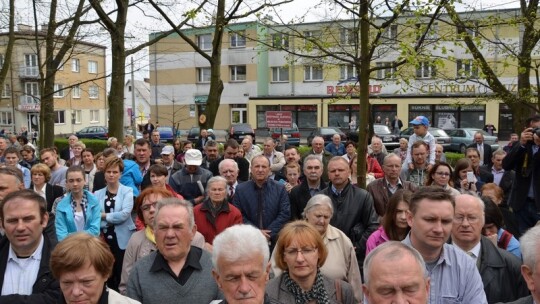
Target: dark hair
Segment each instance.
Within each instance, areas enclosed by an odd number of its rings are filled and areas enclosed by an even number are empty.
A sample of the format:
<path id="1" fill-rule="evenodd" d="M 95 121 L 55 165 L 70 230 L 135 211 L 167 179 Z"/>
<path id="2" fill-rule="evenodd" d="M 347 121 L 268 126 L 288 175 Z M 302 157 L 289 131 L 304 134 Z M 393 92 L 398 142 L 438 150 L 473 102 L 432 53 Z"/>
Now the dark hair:
<path id="1" fill-rule="evenodd" d="M 425 185 L 431 185 L 434 181 L 433 177 L 432 177 L 436 172 L 439 167 L 447 167 L 449 170 L 450 175 L 448 184 L 449 184 L 452 188 L 454 184 L 453 179 L 453 172 L 452 167 L 448 164 L 444 162 L 437 162 L 432 168 L 428 175 Z"/>
<path id="2" fill-rule="evenodd" d="M 28 144 L 29 141 L 28 140 L 26 137 L 20 135 L 18 136 L 17 137 L 17 141 L 21 141 L 22 140 L 24 145 Z"/>
<path id="3" fill-rule="evenodd" d="M 148 174 L 154 173 L 155 174 L 159 176 L 166 176 L 168 175 L 168 171 L 166 167 L 164 165 L 158 164 L 153 164 L 155 165 L 151 165 L 148 170 Z"/>
<path id="4" fill-rule="evenodd" d="M 526 127 L 530 127 L 532 123 L 536 123 L 540 121 L 540 115 L 537 114 L 531 117 L 526 120 Z"/>
<path id="5" fill-rule="evenodd" d="M 456 187 L 460 188 L 461 186 L 460 181 L 459 172 L 469 167 L 473 168 L 472 167 L 472 165 L 469 159 L 467 158 L 460 158 L 456 163 L 454 169 L 453 180 Z"/>
<path id="6" fill-rule="evenodd" d="M 356 149 L 356 143 L 354 141 L 350 140 L 348 140 L 345 144 L 345 148 L 346 148 L 350 145 L 353 145 Z"/>
<path id="7" fill-rule="evenodd" d="M 71 166 L 66 170 L 66 174 L 65 177 L 67 181 L 67 179 L 69 174 L 75 172 L 80 172 L 82 175 L 84 180 L 85 178 L 86 180 L 86 174 L 84 168 L 81 166 Z"/>
<path id="8" fill-rule="evenodd" d="M 489 197 L 483 196 L 480 198 L 483 200 L 484 204 L 484 209 L 485 221 L 484 225 L 493 224 L 499 229 L 503 227 L 504 227 L 504 221 L 502 213 L 499 208 Z"/>
<path id="9" fill-rule="evenodd" d="M 21 159 L 21 156 L 19 151 L 16 147 L 12 146 L 10 146 L 4 150 L 3 154 L 4 158 L 7 154 L 16 154 L 19 159 Z"/>
<path id="10" fill-rule="evenodd" d="M 480 157 L 480 153 L 478 149 L 474 147 L 470 147 L 466 149 L 465 155 L 466 155 L 470 152 L 474 152 L 476 153 L 478 157 Z"/>
<path id="11" fill-rule="evenodd" d="M 35 153 L 35 149 L 31 146 L 27 144 L 25 145 L 21 148 L 21 152 L 23 151 L 33 153 Z"/>
<path id="12" fill-rule="evenodd" d="M 32 201 L 36 203 L 39 207 L 40 215 L 43 219 L 47 211 L 46 207 L 47 205 L 45 199 L 34 191 L 29 189 L 24 189 L 12 192 L 6 195 L 3 200 L 0 201 L 0 217 L 4 222 L 4 211 L 3 209 L 8 202 L 15 199 L 22 199 L 28 201 Z"/>
<path id="13" fill-rule="evenodd" d="M 412 192 L 404 189 L 399 189 L 390 197 L 388 205 L 387 205 L 385 214 L 382 218 L 382 223 L 383 228 L 390 240 L 401 241 L 397 233 L 396 228 L 396 223 L 395 221 L 397 212 L 397 208 L 400 202 L 405 202 L 410 208 L 410 203 Z M 407 228 L 407 234 L 410 229 L 410 227 Z"/>
<path id="14" fill-rule="evenodd" d="M 89 153 L 93 154 L 91 155 L 94 156 L 94 152 L 92 148 L 86 148 L 82 150 L 81 155 L 86 152 Z"/>
<path id="15" fill-rule="evenodd" d="M 113 156 L 116 156 L 117 152 L 114 148 L 107 148 L 103 150 L 102 155 L 106 158 Z"/>
<path id="16" fill-rule="evenodd" d="M 134 154 L 128 152 L 124 152 L 126 153 L 123 153 L 121 158 L 124 160 L 134 160 L 132 161 L 136 160 L 136 158 Z"/>
<path id="17" fill-rule="evenodd" d="M 419 207 L 419 204 L 422 200 L 426 199 L 434 201 L 442 202 L 443 201 L 447 201 L 451 203 L 454 208 L 455 204 L 454 198 L 448 191 L 440 187 L 436 186 L 425 186 L 421 187 L 412 195 L 411 200 L 409 207 L 410 212 L 414 215 Z"/>
<path id="18" fill-rule="evenodd" d="M 147 140 L 143 138 L 140 138 L 136 140 L 134 144 L 136 146 L 146 146 L 144 145 L 148 146 L 149 149 L 151 149 L 151 145 L 150 141 Z"/>
<path id="19" fill-rule="evenodd" d="M 239 148 L 239 145 L 237 141 L 233 139 L 229 139 L 224 145 L 224 147 L 225 151 L 228 147 L 230 147 L 234 149 Z"/>

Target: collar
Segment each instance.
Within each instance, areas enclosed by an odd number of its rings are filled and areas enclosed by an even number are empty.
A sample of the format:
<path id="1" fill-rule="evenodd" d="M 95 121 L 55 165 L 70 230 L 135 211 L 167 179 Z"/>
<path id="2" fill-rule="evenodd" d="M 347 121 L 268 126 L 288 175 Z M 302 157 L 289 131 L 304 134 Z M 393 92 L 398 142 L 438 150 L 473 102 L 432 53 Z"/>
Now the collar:
<path id="1" fill-rule="evenodd" d="M 202 250 L 197 247 L 191 246 L 189 251 L 185 259 L 185 262 L 183 266 L 181 271 L 189 267 L 193 268 L 197 270 L 202 270 L 202 267 L 200 263 L 200 259 L 202 254 Z M 167 261 L 163 255 L 158 251 L 156 251 L 156 256 L 152 265 L 150 269 L 150 272 L 164 271 L 168 272 L 176 277 L 176 274 L 173 273 Z"/>
<path id="2" fill-rule="evenodd" d="M 215 209 L 217 212 L 217 214 L 224 212 L 226 213 L 230 212 L 229 204 L 227 200 L 228 199 L 223 200 L 219 207 L 216 208 L 212 208 L 211 204 L 212 204 L 211 200 L 209 198 L 203 201 L 203 205 L 201 206 L 201 210 L 208 211 L 213 210 Z"/>
<path id="3" fill-rule="evenodd" d="M 467 251 L 464 250 L 460 247 L 453 241 L 452 240 L 452 245 L 453 245 L 457 248 L 458 248 L 464 252 L 468 255 L 469 255 L 469 252 L 473 254 L 475 260 L 479 259 L 480 255 L 481 247 L 481 242 L 479 241 L 471 250 Z"/>
<path id="4" fill-rule="evenodd" d="M 40 242 L 38 246 L 35 251 L 31 254 L 29 258 L 39 261 L 41 261 L 43 248 L 44 244 L 44 239 L 43 235 L 41 235 Z M 20 259 L 13 250 L 11 243 L 9 246 L 8 261 L 12 260 L 18 264 Z"/>
<path id="5" fill-rule="evenodd" d="M 35 186 L 35 184 L 33 188 L 35 189 L 33 190 L 37 192 L 41 191 L 42 193 L 46 193 L 46 189 L 47 183 L 45 183 L 40 190 L 39 188 L 38 190 Z"/>
<path id="6" fill-rule="evenodd" d="M 394 188 L 394 186 L 392 186 L 389 182 L 386 177 L 384 179 L 387 187 Z M 400 187 L 398 186 L 403 186 L 401 179 L 398 176 L 398 181 L 396 185 L 396 186 Z"/>
<path id="7" fill-rule="evenodd" d="M 493 167 L 492 166 L 492 170 L 491 170 L 494 175 L 497 174 L 502 174 L 506 171 L 504 169 L 498 170 L 497 170 Z"/>
<path id="8" fill-rule="evenodd" d="M 448 264 L 450 266 L 452 265 L 451 260 L 450 260 L 448 255 L 447 250 L 445 250 L 447 246 L 453 246 L 444 242 L 442 249 L 441 248 L 441 253 L 437 261 L 437 265 L 444 263 Z M 402 242 L 402 243 L 414 248 L 414 246 L 413 246 L 410 238 L 411 232 L 409 232 L 406 237 Z"/>
<path id="9" fill-rule="evenodd" d="M 327 229 L 325 233 L 324 237 L 330 241 L 335 240 L 340 238 L 340 235 L 338 229 L 333 226 L 329 224 L 328 223 Z"/>

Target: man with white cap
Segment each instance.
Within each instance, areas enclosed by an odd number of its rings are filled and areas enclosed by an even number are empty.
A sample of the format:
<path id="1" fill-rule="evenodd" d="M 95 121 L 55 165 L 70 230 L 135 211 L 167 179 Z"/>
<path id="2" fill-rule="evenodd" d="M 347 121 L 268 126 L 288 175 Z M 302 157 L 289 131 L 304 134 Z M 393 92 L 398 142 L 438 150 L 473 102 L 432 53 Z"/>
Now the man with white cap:
<path id="1" fill-rule="evenodd" d="M 182 164 L 175 160 L 174 146 L 166 145 L 168 146 L 164 146 L 161 152 L 161 157 L 162 163 L 167 169 L 168 173 L 167 177 L 167 181 L 170 182 L 170 177 L 175 173 L 183 168 Z"/>
<path id="2" fill-rule="evenodd" d="M 190 201 L 194 205 L 202 202 L 204 198 L 204 190 L 206 187 L 207 181 L 214 175 L 209 171 L 200 167 L 202 163 L 202 153 L 196 149 L 188 149 L 185 154 L 185 167 L 181 170 L 171 175 L 169 181 L 169 185 L 178 193 L 182 195 L 185 199 Z"/>

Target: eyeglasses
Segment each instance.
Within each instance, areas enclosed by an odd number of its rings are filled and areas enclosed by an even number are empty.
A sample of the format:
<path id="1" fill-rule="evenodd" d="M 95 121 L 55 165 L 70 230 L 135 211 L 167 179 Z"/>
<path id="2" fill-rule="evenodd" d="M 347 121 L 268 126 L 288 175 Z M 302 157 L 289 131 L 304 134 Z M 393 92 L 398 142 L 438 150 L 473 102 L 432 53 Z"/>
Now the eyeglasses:
<path id="1" fill-rule="evenodd" d="M 157 202 L 153 202 L 153 203 L 142 205 L 141 208 L 142 211 L 149 211 L 153 206 L 154 210 L 157 204 Z"/>
<path id="2" fill-rule="evenodd" d="M 436 172 L 434 173 L 440 176 L 450 176 L 450 173 L 446 172 Z"/>
<path id="3" fill-rule="evenodd" d="M 470 224 L 474 224 L 479 222 L 480 218 L 475 216 L 463 216 L 459 215 L 454 217 L 454 222 L 457 224 L 462 224 L 465 219 L 467 219 L 467 220 Z"/>
<path id="4" fill-rule="evenodd" d="M 285 255 L 289 257 L 296 257 L 298 253 L 300 253 L 305 257 L 314 254 L 317 250 L 317 248 L 314 248 L 307 247 L 303 248 L 299 248 L 301 249 L 294 248 L 288 249 L 284 251 Z"/>

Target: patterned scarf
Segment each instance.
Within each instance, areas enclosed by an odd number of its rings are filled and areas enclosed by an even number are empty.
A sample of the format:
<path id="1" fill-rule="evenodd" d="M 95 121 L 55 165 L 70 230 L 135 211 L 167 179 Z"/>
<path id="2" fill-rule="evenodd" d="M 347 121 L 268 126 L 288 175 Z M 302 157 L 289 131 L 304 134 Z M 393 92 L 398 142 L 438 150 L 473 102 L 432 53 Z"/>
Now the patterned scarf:
<path id="1" fill-rule="evenodd" d="M 294 295 L 295 299 L 295 304 L 304 304 L 308 303 L 312 300 L 316 300 L 318 304 L 328 304 L 330 303 L 327 292 L 325 289 L 322 275 L 318 268 L 316 277 L 315 282 L 310 290 L 306 292 L 302 291 L 302 290 L 295 281 L 291 279 L 288 272 L 283 273 L 285 285 L 290 292 Z"/>

